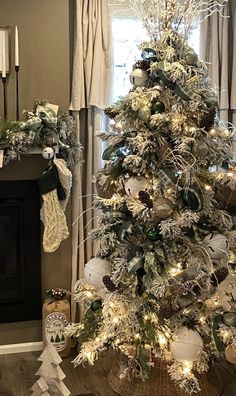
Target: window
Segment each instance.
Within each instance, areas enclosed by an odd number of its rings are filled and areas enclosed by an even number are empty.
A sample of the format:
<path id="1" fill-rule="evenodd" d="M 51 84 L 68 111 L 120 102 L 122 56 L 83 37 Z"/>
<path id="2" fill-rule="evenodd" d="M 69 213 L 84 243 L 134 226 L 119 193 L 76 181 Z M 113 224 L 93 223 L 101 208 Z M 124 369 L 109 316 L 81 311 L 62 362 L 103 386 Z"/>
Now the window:
<path id="1" fill-rule="evenodd" d="M 132 70 L 132 65 L 141 57 L 141 53 L 137 46 L 142 42 L 149 39 L 148 35 L 141 22 L 138 18 L 130 17 L 113 17 L 112 22 L 113 46 L 114 69 L 113 74 L 113 79 L 112 102 L 116 101 L 118 97 L 126 95 L 131 86 L 129 79 L 129 75 Z M 200 31 L 199 26 L 193 32 L 189 42 L 191 47 L 193 47 L 197 54 L 199 51 L 199 39 Z"/>

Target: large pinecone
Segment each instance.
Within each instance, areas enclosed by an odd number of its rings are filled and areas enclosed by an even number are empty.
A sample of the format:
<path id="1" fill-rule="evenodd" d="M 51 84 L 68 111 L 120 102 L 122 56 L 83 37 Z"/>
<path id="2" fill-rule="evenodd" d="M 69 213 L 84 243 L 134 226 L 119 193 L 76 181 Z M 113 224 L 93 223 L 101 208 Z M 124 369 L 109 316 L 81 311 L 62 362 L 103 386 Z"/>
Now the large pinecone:
<path id="1" fill-rule="evenodd" d="M 204 128 L 207 132 L 214 126 L 216 114 L 216 109 L 215 107 L 211 107 L 208 112 L 205 113 L 200 121 L 200 128 Z"/>
<path id="2" fill-rule="evenodd" d="M 105 275 L 103 278 L 103 282 L 108 291 L 113 292 L 117 290 L 118 289 L 117 287 L 111 279 L 109 275 Z"/>
<path id="3" fill-rule="evenodd" d="M 222 267 L 218 269 L 211 275 L 211 284 L 215 287 L 219 284 L 223 282 L 227 277 L 229 273 L 228 268 L 226 267 Z"/>
<path id="4" fill-rule="evenodd" d="M 173 316 L 174 312 L 174 311 L 170 302 L 171 301 L 167 301 L 162 304 L 161 305 L 159 309 L 159 314 L 162 319 L 169 319 Z"/>

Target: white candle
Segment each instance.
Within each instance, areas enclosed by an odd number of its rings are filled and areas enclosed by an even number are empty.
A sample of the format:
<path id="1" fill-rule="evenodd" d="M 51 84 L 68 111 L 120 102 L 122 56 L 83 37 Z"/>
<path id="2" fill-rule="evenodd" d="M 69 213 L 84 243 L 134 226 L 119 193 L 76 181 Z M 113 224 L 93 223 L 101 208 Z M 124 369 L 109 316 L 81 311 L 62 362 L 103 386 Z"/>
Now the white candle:
<path id="1" fill-rule="evenodd" d="M 6 53 L 5 40 L 5 36 L 3 36 L 2 43 L 2 78 L 5 78 L 6 76 Z"/>
<path id="2" fill-rule="evenodd" d="M 19 46 L 18 33 L 18 29 L 16 25 L 15 28 L 15 66 L 19 66 Z"/>

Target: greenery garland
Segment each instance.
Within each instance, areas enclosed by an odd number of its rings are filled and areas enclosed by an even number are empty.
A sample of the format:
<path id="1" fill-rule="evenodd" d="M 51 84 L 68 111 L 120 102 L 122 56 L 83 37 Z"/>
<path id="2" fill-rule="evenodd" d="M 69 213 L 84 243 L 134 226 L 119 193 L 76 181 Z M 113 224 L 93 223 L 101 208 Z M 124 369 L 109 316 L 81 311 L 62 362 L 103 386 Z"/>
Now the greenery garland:
<path id="1" fill-rule="evenodd" d="M 74 164 L 81 160 L 81 150 L 82 148 L 79 142 L 77 142 L 75 130 L 75 122 L 72 116 L 66 111 L 61 111 L 52 113 L 50 106 L 53 106 L 49 100 L 35 101 L 33 110 L 28 110 L 24 111 L 25 121 L 5 121 L 0 127 L 0 150 L 4 150 L 4 156 L 3 165 L 7 165 L 11 160 L 20 160 L 22 154 L 30 154 L 31 149 L 37 147 L 43 148 L 48 147 L 53 147 L 57 152 L 56 156 L 65 160 L 69 168 L 73 168 Z"/>

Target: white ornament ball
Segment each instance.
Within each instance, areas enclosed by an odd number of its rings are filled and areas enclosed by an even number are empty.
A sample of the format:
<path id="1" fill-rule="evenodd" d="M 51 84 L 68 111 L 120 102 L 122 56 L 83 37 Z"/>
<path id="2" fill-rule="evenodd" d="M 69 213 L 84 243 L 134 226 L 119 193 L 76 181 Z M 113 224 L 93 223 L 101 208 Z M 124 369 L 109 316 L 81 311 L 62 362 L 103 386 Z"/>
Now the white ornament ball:
<path id="1" fill-rule="evenodd" d="M 149 180 L 142 176 L 138 177 L 132 177 L 127 180 L 125 184 L 125 191 L 127 195 L 130 195 L 134 197 L 135 198 L 139 198 L 139 192 L 147 190 L 149 187 Z"/>
<path id="2" fill-rule="evenodd" d="M 198 359 L 200 353 L 201 353 L 203 345 L 202 339 L 198 332 L 189 329 L 183 326 L 179 329 L 175 338 L 170 344 L 170 350 L 176 361 L 183 362 L 187 361 L 192 362 Z"/>
<path id="3" fill-rule="evenodd" d="M 204 246 L 211 258 L 215 259 L 219 259 L 223 258 L 228 254 L 229 248 L 229 243 L 227 239 L 224 235 L 220 234 L 216 234 L 210 233 L 205 237 L 204 242 Z"/>
<path id="4" fill-rule="evenodd" d="M 132 84 L 136 86 L 142 86 L 144 83 L 148 78 L 148 74 L 146 70 L 141 70 L 143 69 L 135 68 L 137 69 L 133 69 L 133 70 L 130 74 L 129 78 L 131 83 Z"/>
<path id="5" fill-rule="evenodd" d="M 111 263 L 108 261 L 103 259 L 97 258 L 92 258 L 85 264 L 84 271 L 84 277 L 87 282 L 93 286 L 98 289 L 104 287 L 103 281 L 103 277 L 106 275 L 110 275 L 111 271 Z"/>
<path id="6" fill-rule="evenodd" d="M 48 159 L 52 159 L 54 156 L 54 152 L 53 148 L 49 147 L 45 147 L 42 151 L 42 154 L 43 158 Z"/>

